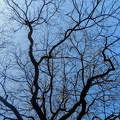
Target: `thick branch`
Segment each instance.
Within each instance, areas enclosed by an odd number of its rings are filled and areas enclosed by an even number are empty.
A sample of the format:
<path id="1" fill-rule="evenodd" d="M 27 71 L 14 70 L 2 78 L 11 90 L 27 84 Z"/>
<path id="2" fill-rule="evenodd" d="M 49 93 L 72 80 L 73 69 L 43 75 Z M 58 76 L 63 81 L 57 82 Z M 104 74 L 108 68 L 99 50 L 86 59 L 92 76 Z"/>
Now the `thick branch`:
<path id="1" fill-rule="evenodd" d="M 106 45 L 102 52 L 104 58 L 104 62 L 109 62 L 109 63 L 111 66 L 111 68 L 107 68 L 109 69 L 105 72 L 98 75 L 92 77 L 88 79 L 87 83 L 83 89 L 80 96 L 80 100 L 76 103 L 74 105 L 67 114 L 66 114 L 59 119 L 60 120 L 65 120 L 71 116 L 71 114 L 73 114 L 75 112 L 76 108 L 80 106 L 82 103 L 82 109 L 78 117 L 78 119 L 82 119 L 82 118 L 85 114 L 86 112 L 85 111 L 86 105 L 85 98 L 87 94 L 87 93 L 89 90 L 92 84 L 92 81 L 95 79 L 97 79 L 105 76 L 109 74 L 109 72 L 113 71 L 114 70 L 115 70 L 114 66 L 112 62 L 109 58 L 107 60 L 105 53 L 104 53 L 107 48 Z"/>
<path id="2" fill-rule="evenodd" d="M 0 101 L 6 106 L 11 109 L 16 116 L 19 120 L 23 120 L 20 114 L 16 108 L 11 104 L 4 99 L 4 98 L 0 96 Z"/>
<path id="3" fill-rule="evenodd" d="M 34 109 L 38 115 L 41 120 L 46 120 L 46 118 L 41 109 L 36 101 L 36 100 L 38 93 L 39 87 L 38 83 L 39 73 L 38 65 L 39 65 L 35 59 L 33 55 L 33 38 L 32 37 L 33 29 L 30 22 L 28 21 L 26 21 L 26 25 L 28 26 L 30 31 L 29 30 L 28 37 L 28 38 L 30 42 L 29 53 L 30 59 L 34 66 L 34 73 L 35 71 L 34 80 L 34 84 L 35 90 L 31 99 L 31 102 Z"/>

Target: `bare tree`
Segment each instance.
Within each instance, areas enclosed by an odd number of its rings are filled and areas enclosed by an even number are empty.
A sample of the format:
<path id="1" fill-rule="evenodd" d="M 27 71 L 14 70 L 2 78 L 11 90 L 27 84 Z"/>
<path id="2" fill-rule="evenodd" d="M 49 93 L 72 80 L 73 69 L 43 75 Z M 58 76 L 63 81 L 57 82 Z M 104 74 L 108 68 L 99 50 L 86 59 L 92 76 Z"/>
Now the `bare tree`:
<path id="1" fill-rule="evenodd" d="M 14 25 L 13 29 L 16 35 L 15 44 L 20 43 L 20 45 L 9 50 L 5 58 L 6 62 L 1 62 L 1 79 L 0 112 L 1 118 L 14 120 L 15 119 L 24 120 L 22 119 L 43 120 L 58 120 L 75 119 L 79 120 L 84 119 L 89 119 L 93 120 L 98 119 L 106 119 L 119 118 L 120 107 L 119 96 L 120 98 L 119 89 L 120 84 L 119 81 L 119 44 L 120 38 L 119 34 L 120 30 L 119 26 L 120 2 L 119 0 L 112 0 L 108 1 L 104 0 L 72 0 L 68 1 L 58 0 L 23 0 L 21 3 L 16 0 L 5 0 L 9 13 L 7 10 L 7 20 L 9 17 L 9 23 Z M 18 36 L 22 34 L 27 34 L 22 38 Z"/>

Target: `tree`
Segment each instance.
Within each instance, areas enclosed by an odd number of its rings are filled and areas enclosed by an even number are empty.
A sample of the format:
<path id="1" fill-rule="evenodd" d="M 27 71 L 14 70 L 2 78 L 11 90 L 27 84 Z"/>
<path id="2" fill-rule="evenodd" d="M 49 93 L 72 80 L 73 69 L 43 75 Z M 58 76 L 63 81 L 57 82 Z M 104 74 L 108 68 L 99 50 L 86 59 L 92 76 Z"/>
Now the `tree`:
<path id="1" fill-rule="evenodd" d="M 58 0 L 35 0 L 37 1 L 29 0 L 23 0 L 21 3 L 16 0 L 5 0 L 5 4 L 7 5 L 7 15 L 6 21 L 8 18 L 10 24 L 14 25 L 13 30 L 16 39 L 12 40 L 14 44 L 11 50 L 7 51 L 7 56 L 5 53 L 5 62 L 1 62 L 1 86 L 0 107 L 1 111 L 0 112 L 1 118 L 15 120 L 31 119 L 35 120 L 39 119 L 44 120 L 58 120 L 75 119 L 79 120 L 84 119 L 89 119 L 93 120 L 98 119 L 112 119 L 119 118 L 119 104 L 119 85 L 120 87 L 119 78 L 119 41 L 120 37 L 118 33 L 120 32 L 119 26 L 120 0 L 114 0 L 107 1 L 103 0 L 91 0 L 87 1 L 75 0 L 68 1 Z M 22 37 L 18 38 L 21 34 L 27 34 Z"/>

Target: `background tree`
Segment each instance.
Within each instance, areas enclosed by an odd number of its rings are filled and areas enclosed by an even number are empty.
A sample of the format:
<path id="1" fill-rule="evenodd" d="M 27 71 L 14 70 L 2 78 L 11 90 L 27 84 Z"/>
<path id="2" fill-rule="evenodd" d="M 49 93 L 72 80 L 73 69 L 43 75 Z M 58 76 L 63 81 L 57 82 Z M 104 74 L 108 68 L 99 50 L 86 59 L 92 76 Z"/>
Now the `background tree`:
<path id="1" fill-rule="evenodd" d="M 14 32 L 12 41 L 14 44 L 4 55 L 4 63 L 1 59 L 1 83 L 0 110 L 1 119 L 16 119 L 23 120 L 21 119 L 46 120 L 58 120 L 75 119 L 79 120 L 84 119 L 110 119 L 119 117 L 119 85 L 120 87 L 119 78 L 119 39 L 120 37 L 118 33 L 120 32 L 119 26 L 120 0 L 114 0 L 107 1 L 103 0 L 92 0 L 88 1 L 74 0 L 69 1 L 57 0 L 35 0 L 37 1 L 29 0 L 23 0 L 21 3 L 16 0 L 4 0 L 7 7 L 5 16 L 6 20 L 10 20 L 7 22 L 14 27 L 9 30 Z"/>

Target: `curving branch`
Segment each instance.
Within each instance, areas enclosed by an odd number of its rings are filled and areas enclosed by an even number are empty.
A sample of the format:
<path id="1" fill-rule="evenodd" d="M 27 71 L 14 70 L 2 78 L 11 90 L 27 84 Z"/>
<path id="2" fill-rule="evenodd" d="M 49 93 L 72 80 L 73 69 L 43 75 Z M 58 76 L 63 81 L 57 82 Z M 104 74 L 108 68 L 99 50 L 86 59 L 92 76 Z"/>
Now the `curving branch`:
<path id="1" fill-rule="evenodd" d="M 86 105 L 86 103 L 85 98 L 92 84 L 93 80 L 103 77 L 109 74 L 110 72 L 115 70 L 114 66 L 112 62 L 109 58 L 106 57 L 105 52 L 105 51 L 107 48 L 106 43 L 105 46 L 102 52 L 104 60 L 104 62 L 108 62 L 109 63 L 111 67 L 110 68 L 109 67 L 107 71 L 98 75 L 93 76 L 88 79 L 86 84 L 83 89 L 80 95 L 80 100 L 76 103 L 74 105 L 69 111 L 68 113 L 62 116 L 59 120 L 64 120 L 68 118 L 75 112 L 76 108 L 77 108 L 81 105 L 82 105 L 82 109 L 77 118 L 77 120 L 81 120 L 84 115 L 86 114 L 86 109 L 85 111 Z"/>
<path id="2" fill-rule="evenodd" d="M 35 91 L 33 91 L 33 95 L 31 99 L 31 104 L 32 102 L 33 107 L 37 113 L 41 120 L 46 120 L 46 118 L 41 109 L 36 101 L 36 100 L 38 93 L 39 87 L 38 83 L 39 73 L 38 65 L 39 65 L 36 61 L 33 55 L 33 38 L 32 37 L 33 29 L 30 22 L 28 21 L 26 21 L 26 25 L 28 26 L 30 31 L 29 30 L 28 36 L 29 42 L 30 40 L 29 53 L 30 59 L 32 63 L 34 66 L 34 72 L 35 70 L 34 74 L 35 72 L 34 78 L 33 85 L 34 83 Z"/>
<path id="3" fill-rule="evenodd" d="M 23 120 L 23 119 L 17 109 L 11 104 L 7 101 L 6 102 L 6 98 L 5 100 L 4 98 L 0 96 L 0 100 L 4 105 L 10 109 L 11 109 L 11 110 L 16 116 L 19 120 Z"/>

